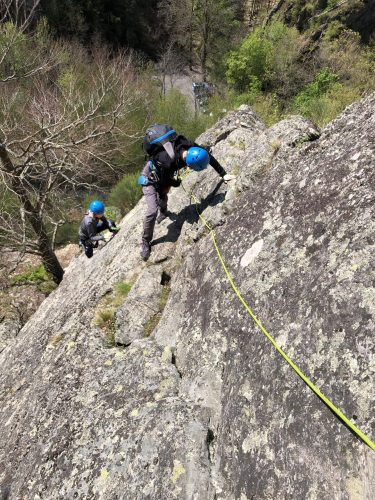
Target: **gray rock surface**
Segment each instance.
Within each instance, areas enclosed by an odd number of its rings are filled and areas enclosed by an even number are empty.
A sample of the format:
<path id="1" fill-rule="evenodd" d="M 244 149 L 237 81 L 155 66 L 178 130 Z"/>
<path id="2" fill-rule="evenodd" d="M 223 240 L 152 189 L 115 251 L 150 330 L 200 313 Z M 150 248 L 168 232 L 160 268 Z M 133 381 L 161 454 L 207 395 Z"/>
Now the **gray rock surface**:
<path id="1" fill-rule="evenodd" d="M 157 315 L 160 311 L 159 303 L 163 288 L 162 282 L 163 272 L 161 265 L 156 265 L 146 269 L 140 276 L 132 288 L 123 304 L 118 310 L 116 316 L 116 334 L 115 338 L 117 343 L 126 345 L 131 343 L 133 339 L 145 337 L 145 327 L 150 320 Z"/>
<path id="2" fill-rule="evenodd" d="M 19 320 L 13 319 L 4 319 L 0 324 L 0 351 L 4 349 L 8 342 L 14 339 L 17 335 L 21 328 L 21 324 Z"/>
<path id="3" fill-rule="evenodd" d="M 213 226 L 223 257 L 236 284 L 262 323 L 304 372 L 368 436 L 375 440 L 374 393 L 375 238 L 374 167 L 375 94 L 351 106 L 322 132 L 298 116 L 267 129 L 247 106 L 228 116 L 196 141 L 213 146 L 213 153 L 229 171 L 238 172 L 237 182 L 224 185 L 212 169 L 185 177 L 184 188 L 172 190 L 169 208 L 175 215 L 157 226 L 151 260 L 146 264 L 139 260 L 139 242 L 142 229 L 143 201 L 123 219 L 120 233 L 89 260 L 80 255 L 69 267 L 63 281 L 0 356 L 0 462 L 0 490 L 4 498 L 196 499 L 211 500 L 296 498 L 319 499 L 373 499 L 375 454 L 354 437 L 303 383 L 259 331 L 238 300 L 224 274 L 209 235 L 197 217 L 197 207 Z M 132 344 L 107 348 L 101 330 L 92 323 L 101 300 L 120 280 L 136 282 L 117 312 L 116 339 L 124 335 Z M 169 297 L 150 337 L 141 339 L 142 322 L 132 309 L 157 297 L 161 272 L 171 276 Z M 200 203 L 190 203 L 191 191 Z M 90 280 L 95 269 L 98 279 Z"/>

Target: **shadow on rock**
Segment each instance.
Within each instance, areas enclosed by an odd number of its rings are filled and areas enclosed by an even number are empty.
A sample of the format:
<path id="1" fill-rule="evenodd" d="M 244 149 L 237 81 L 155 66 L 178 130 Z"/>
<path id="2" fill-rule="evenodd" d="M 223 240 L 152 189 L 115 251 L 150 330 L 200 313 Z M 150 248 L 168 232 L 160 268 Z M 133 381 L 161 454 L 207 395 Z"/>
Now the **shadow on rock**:
<path id="1" fill-rule="evenodd" d="M 192 225 L 198 222 L 199 218 L 197 211 L 201 213 L 210 206 L 213 207 L 224 201 L 225 199 L 226 192 L 218 192 L 223 183 L 222 179 L 215 187 L 213 191 L 207 195 L 208 196 L 198 204 L 193 203 L 185 207 L 177 214 L 170 214 L 170 218 L 174 221 L 167 227 L 168 231 L 165 235 L 154 240 L 151 244 L 153 246 L 163 243 L 170 242 L 174 243 L 178 240 L 184 223 L 187 222 Z"/>

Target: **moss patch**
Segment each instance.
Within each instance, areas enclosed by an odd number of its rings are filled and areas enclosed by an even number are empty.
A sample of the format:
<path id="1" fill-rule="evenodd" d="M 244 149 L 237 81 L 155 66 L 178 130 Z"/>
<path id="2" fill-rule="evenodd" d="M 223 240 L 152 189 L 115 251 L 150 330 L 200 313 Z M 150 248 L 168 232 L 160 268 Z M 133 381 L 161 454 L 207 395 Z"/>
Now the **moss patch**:
<path id="1" fill-rule="evenodd" d="M 120 281 L 114 285 L 113 290 L 108 293 L 102 298 L 97 307 L 94 320 L 94 324 L 100 328 L 104 334 L 107 347 L 114 347 L 116 344 L 115 338 L 116 334 L 116 320 L 115 316 L 117 311 L 122 304 L 129 293 L 134 283 L 124 281 Z"/>
<path id="2" fill-rule="evenodd" d="M 64 336 L 63 334 L 59 334 L 52 336 L 49 341 L 49 344 L 55 347 L 60 343 Z"/>
<path id="3" fill-rule="evenodd" d="M 46 295 L 47 295 L 57 288 L 57 284 L 53 281 L 51 277 L 44 268 L 43 264 L 40 264 L 36 266 L 30 266 L 26 271 L 11 278 L 11 285 L 15 286 L 30 285 L 36 285 L 39 291 Z"/>

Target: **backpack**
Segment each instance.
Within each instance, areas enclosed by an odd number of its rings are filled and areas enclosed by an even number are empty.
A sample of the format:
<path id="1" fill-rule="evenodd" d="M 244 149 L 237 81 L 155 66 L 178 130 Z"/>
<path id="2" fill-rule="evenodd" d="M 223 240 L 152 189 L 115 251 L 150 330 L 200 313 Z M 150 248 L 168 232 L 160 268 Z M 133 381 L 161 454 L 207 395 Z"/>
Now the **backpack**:
<path id="1" fill-rule="evenodd" d="M 151 157 L 157 153 L 165 149 L 173 161 L 175 157 L 174 147 L 172 143 L 177 137 L 177 133 L 169 126 L 165 124 L 154 124 L 149 127 L 146 131 L 143 142 L 143 148 L 149 157 Z"/>

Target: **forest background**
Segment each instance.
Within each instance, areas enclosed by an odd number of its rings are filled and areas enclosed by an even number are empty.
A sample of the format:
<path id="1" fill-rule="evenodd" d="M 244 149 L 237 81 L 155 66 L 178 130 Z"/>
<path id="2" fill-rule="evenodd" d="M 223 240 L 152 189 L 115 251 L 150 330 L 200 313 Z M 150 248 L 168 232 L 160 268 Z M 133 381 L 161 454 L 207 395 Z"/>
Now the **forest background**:
<path id="1" fill-rule="evenodd" d="M 169 123 L 180 133 L 194 139 L 228 111 L 247 103 L 270 125 L 292 114 L 301 114 L 323 127 L 353 101 L 375 90 L 375 4 L 373 0 L 26 0 L 0 0 L 0 206 L 0 243 L 2 254 L 18 252 L 15 268 L 27 253 L 38 255 L 42 263 L 11 278 L 6 264 L 1 286 L 18 285 L 36 280 L 47 294 L 62 278 L 62 267 L 55 253 L 57 247 L 77 240 L 78 225 L 91 199 L 101 197 L 110 208 L 109 215 L 118 219 L 133 207 L 142 194 L 136 181 L 145 159 L 141 147 L 144 131 L 150 123 Z M 209 93 L 194 103 L 174 86 L 178 77 L 209 83 Z"/>

